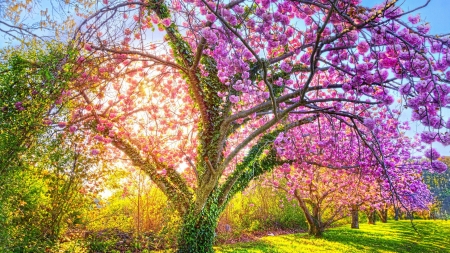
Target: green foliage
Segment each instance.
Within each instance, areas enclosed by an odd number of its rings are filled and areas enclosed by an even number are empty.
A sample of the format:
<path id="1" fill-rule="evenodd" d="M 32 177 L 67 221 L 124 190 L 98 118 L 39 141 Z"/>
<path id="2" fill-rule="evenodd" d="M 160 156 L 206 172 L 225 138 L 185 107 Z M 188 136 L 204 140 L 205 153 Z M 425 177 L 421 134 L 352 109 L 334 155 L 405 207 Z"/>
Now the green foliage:
<path id="1" fill-rule="evenodd" d="M 435 198 L 435 203 L 432 209 L 433 214 L 432 215 L 436 218 L 446 218 L 450 217 L 450 171 L 447 170 L 443 173 L 434 173 L 424 172 L 423 175 L 424 181 L 429 187 Z M 450 164 L 450 157 L 444 157 L 440 159 L 449 166 Z"/>
<path id="2" fill-rule="evenodd" d="M 85 212 L 84 216 L 87 221 L 86 228 L 92 235 L 89 240 L 89 244 L 93 247 L 109 246 L 111 241 L 119 242 L 109 248 L 115 250 L 130 249 L 134 252 L 143 249 L 157 249 L 175 246 L 176 237 L 179 227 L 180 219 L 173 206 L 169 205 L 167 198 L 162 191 L 158 189 L 142 171 L 136 171 L 132 172 L 115 168 L 112 173 L 108 175 L 108 180 L 106 186 L 111 195 L 107 197 L 99 198 L 92 204 L 90 209 Z"/>
<path id="3" fill-rule="evenodd" d="M 205 207 L 201 211 L 200 213 L 195 213 L 195 205 L 190 205 L 193 207 L 182 217 L 183 221 L 181 231 L 178 237 L 178 253 L 190 253 L 203 252 L 207 253 L 212 252 L 212 248 L 215 238 L 215 229 L 217 226 L 218 218 L 221 212 L 217 204 L 217 197 L 215 196 L 209 197 Z"/>
<path id="4" fill-rule="evenodd" d="M 45 184 L 41 176 L 36 175 L 37 170 L 32 168 L 25 170 L 12 172 L 7 174 L 8 178 L 2 178 L 0 185 L 0 204 L 2 207 L 0 210 L 0 252 L 39 252 L 43 251 L 49 242 L 44 241 L 40 243 L 43 238 L 41 236 L 41 228 L 38 222 L 46 215 L 40 207 L 49 205 L 50 201 L 45 195 L 46 190 Z"/>
<path id="5" fill-rule="evenodd" d="M 411 226 L 410 221 L 391 221 L 387 223 L 380 223 L 376 225 L 361 224 L 359 230 L 351 229 L 347 226 L 334 228 L 327 231 L 322 238 L 311 237 L 305 233 L 288 235 L 263 237 L 259 240 L 248 243 L 241 243 L 230 245 L 226 245 L 216 248 L 216 253 L 225 252 L 303 252 L 307 253 L 312 252 L 409 252 L 415 252 L 419 253 L 432 252 L 450 252 L 448 245 L 450 245 L 450 225 L 449 221 L 414 221 L 415 224 L 420 234 L 416 233 Z"/>
<path id="6" fill-rule="evenodd" d="M 251 189 L 247 190 L 243 193 L 237 193 L 227 206 L 221 216 L 218 227 L 218 234 L 219 240 L 225 239 L 238 238 L 243 234 L 261 231 L 284 230 L 303 230 L 307 228 L 305 217 L 295 201 L 289 201 L 284 194 L 272 190 L 272 188 L 266 188 L 256 185 Z"/>
<path id="7" fill-rule="evenodd" d="M 87 241 L 88 247 L 90 252 L 111 252 L 114 247 L 118 242 L 120 239 L 110 230 L 108 231 L 103 231 L 103 233 L 99 234 L 100 233 L 91 234 L 87 237 Z"/>
<path id="8" fill-rule="evenodd" d="M 83 181 L 89 176 L 86 172 L 90 162 L 82 158 L 61 143 L 59 139 L 49 143 L 44 143 L 22 155 L 21 160 L 25 164 L 20 169 L 12 170 L 4 173 L 5 177 L 0 177 L 0 204 L 2 208 L 0 212 L 0 252 L 41 252 L 57 243 L 68 228 L 77 226 L 81 221 L 80 216 L 87 203 L 86 196 L 80 193 Z"/>
<path id="9" fill-rule="evenodd" d="M 35 143 L 36 138 L 45 131 L 45 126 L 43 123 L 43 118 L 50 113 L 54 105 L 55 100 L 60 96 L 62 91 L 67 87 L 74 74 L 70 71 L 75 55 L 75 51 L 57 43 L 52 42 L 45 45 L 39 44 L 35 44 L 32 48 L 25 51 L 14 50 L 10 51 L 3 51 L 1 55 L 0 72 L 0 174 L 15 167 L 19 161 L 20 154 Z"/>

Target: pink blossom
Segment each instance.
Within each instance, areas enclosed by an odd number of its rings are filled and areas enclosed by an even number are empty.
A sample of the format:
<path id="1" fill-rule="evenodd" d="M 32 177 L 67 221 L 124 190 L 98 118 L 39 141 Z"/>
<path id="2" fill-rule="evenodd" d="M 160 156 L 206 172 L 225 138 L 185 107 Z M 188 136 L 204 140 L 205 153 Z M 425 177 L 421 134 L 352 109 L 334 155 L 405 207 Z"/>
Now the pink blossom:
<path id="1" fill-rule="evenodd" d="M 86 43 L 84 47 L 84 49 L 88 51 L 92 51 L 92 46 L 88 43 Z"/>
<path id="2" fill-rule="evenodd" d="M 285 62 L 282 62 L 280 65 L 280 69 L 284 71 L 285 72 L 290 72 L 292 70 L 292 66 L 289 64 Z"/>
<path id="3" fill-rule="evenodd" d="M 84 56 L 80 56 L 77 60 L 78 65 L 79 64 L 85 61 L 85 57 Z"/>
<path id="4" fill-rule="evenodd" d="M 435 139 L 437 134 L 436 134 L 432 132 L 424 131 L 426 132 L 422 132 L 420 136 L 421 136 L 421 140 L 426 143 L 431 144 Z"/>
<path id="5" fill-rule="evenodd" d="M 363 54 L 369 51 L 369 44 L 365 41 L 363 41 L 357 45 L 357 49 L 359 53 Z"/>
<path id="6" fill-rule="evenodd" d="M 170 18 L 166 18 L 161 21 L 161 22 L 165 27 L 169 27 L 171 24 L 172 23 Z"/>
<path id="7" fill-rule="evenodd" d="M 213 14 L 207 14 L 206 17 L 207 20 L 212 23 L 215 22 L 216 18 L 217 17 Z"/>
<path id="8" fill-rule="evenodd" d="M 91 155 L 95 156 L 99 154 L 101 152 L 97 149 L 92 149 L 91 151 Z"/>
<path id="9" fill-rule="evenodd" d="M 412 16 L 413 15 L 408 16 L 408 21 L 412 23 L 413 24 L 417 24 L 420 20 L 420 14 L 416 14 L 418 15 Z"/>
<path id="10" fill-rule="evenodd" d="M 229 101 L 232 103 L 238 103 L 240 100 L 239 96 L 231 95 L 230 94 Z"/>
<path id="11" fill-rule="evenodd" d="M 434 171 L 438 173 L 442 173 L 446 171 L 447 169 L 447 165 L 444 163 L 440 161 L 436 160 L 431 162 L 431 166 L 433 170 Z"/>
<path id="12" fill-rule="evenodd" d="M 58 127 L 62 128 L 66 127 L 67 123 L 65 122 L 58 122 L 57 126 L 58 124 Z"/>
<path id="13" fill-rule="evenodd" d="M 77 129 L 77 127 L 73 125 L 69 127 L 69 131 L 72 133 L 74 133 Z"/>
<path id="14" fill-rule="evenodd" d="M 429 158 L 427 159 L 435 160 L 439 158 L 440 156 L 439 152 L 433 148 L 431 148 L 425 151 L 425 157 Z"/>
<path id="15" fill-rule="evenodd" d="M 370 130 L 374 130 L 374 129 L 376 125 L 376 124 L 375 120 L 374 120 L 370 118 L 365 118 L 364 121 L 364 125 Z"/>
<path id="16" fill-rule="evenodd" d="M 25 109 L 22 104 L 22 102 L 17 102 L 14 104 L 15 108 L 19 111 L 21 111 L 25 110 Z"/>
<path id="17" fill-rule="evenodd" d="M 98 124 L 96 128 L 97 130 L 97 131 L 101 132 L 105 130 L 105 126 L 102 124 Z"/>

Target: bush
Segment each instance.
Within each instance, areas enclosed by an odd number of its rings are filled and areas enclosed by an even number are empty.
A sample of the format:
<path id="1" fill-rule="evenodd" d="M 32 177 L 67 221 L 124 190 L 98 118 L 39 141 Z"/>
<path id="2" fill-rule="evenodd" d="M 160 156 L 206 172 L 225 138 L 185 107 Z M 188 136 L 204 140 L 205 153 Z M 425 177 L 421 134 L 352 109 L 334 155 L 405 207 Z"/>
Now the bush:
<path id="1" fill-rule="evenodd" d="M 301 210 L 295 201 L 289 201 L 283 193 L 275 191 L 271 188 L 255 185 L 244 192 L 236 194 L 222 214 L 219 221 L 217 232 L 219 240 L 226 240 L 238 237 L 243 233 L 260 232 L 265 232 L 275 230 L 303 230 L 308 227 L 305 218 Z"/>

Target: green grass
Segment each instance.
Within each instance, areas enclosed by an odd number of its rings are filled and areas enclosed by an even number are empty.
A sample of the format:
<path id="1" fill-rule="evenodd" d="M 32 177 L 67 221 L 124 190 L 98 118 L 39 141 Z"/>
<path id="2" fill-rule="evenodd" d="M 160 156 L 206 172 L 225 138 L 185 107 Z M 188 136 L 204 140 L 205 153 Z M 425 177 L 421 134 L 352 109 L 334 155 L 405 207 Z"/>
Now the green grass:
<path id="1" fill-rule="evenodd" d="M 378 223 L 374 225 L 360 224 L 360 230 L 349 229 L 349 225 L 328 230 L 321 239 L 311 237 L 306 234 L 297 234 L 265 237 L 253 242 L 219 246 L 215 248 L 217 252 L 285 252 L 293 253 L 300 252 L 306 252 L 310 253 L 317 252 L 384 252 L 416 252 L 420 253 L 429 252 L 450 252 L 450 221 L 437 221 L 415 220 L 414 223 L 419 233 L 415 232 L 411 225 L 410 221 L 390 221 L 387 223 Z"/>

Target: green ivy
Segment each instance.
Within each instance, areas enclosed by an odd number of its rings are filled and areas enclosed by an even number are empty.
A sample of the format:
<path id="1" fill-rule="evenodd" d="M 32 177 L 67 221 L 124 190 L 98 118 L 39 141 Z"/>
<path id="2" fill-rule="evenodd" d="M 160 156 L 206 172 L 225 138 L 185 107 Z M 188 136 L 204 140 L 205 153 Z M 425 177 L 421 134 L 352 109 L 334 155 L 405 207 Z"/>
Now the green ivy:
<path id="1" fill-rule="evenodd" d="M 52 44 L 40 45 L 36 44 L 33 48 L 26 51 L 12 51 L 1 56 L 4 60 L 0 65 L 0 173 L 12 168 L 17 161 L 20 153 L 30 147 L 33 143 L 36 137 L 45 130 L 45 126 L 42 121 L 45 115 L 51 112 L 52 106 L 63 90 L 67 88 L 70 81 L 74 78 L 74 74 L 70 70 L 76 54 L 76 51 L 60 44 Z"/>

